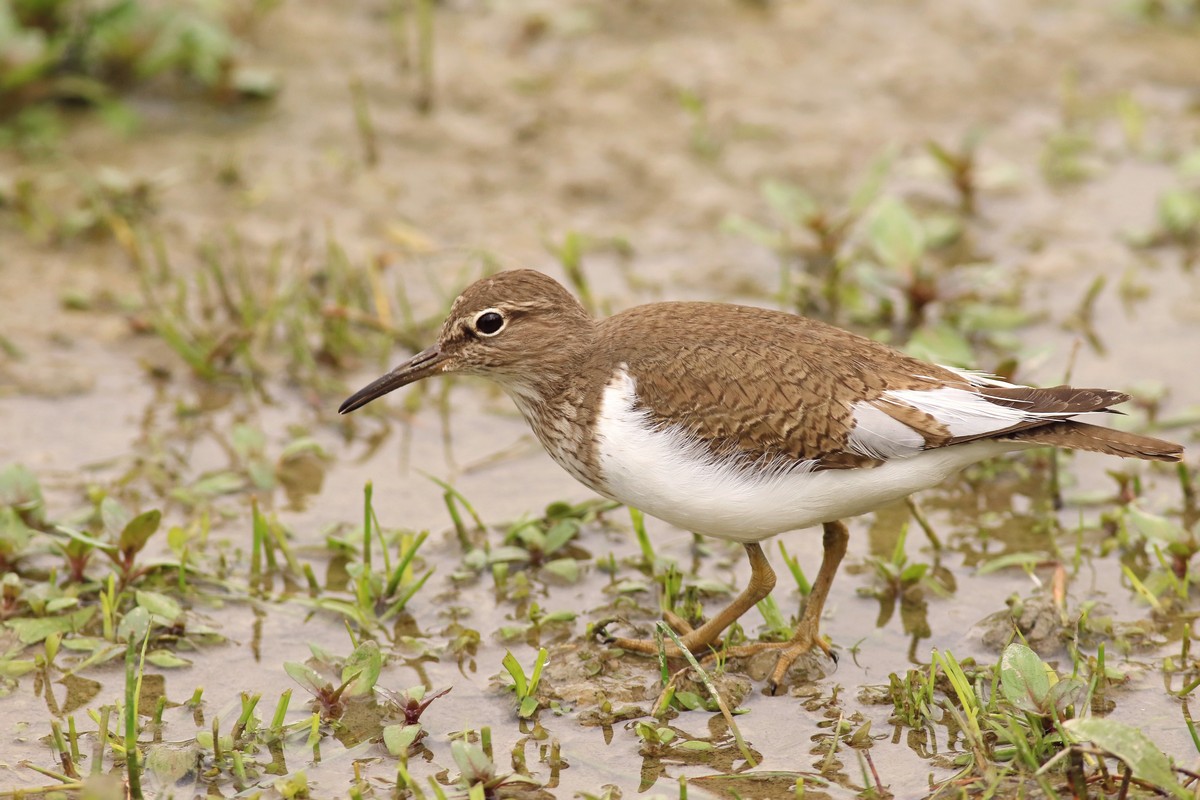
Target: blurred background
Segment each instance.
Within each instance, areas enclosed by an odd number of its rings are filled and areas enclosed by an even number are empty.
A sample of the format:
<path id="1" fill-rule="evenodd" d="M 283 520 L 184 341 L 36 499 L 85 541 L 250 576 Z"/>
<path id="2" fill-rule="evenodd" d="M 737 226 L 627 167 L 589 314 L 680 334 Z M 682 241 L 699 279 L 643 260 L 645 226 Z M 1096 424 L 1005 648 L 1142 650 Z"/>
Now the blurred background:
<path id="1" fill-rule="evenodd" d="M 648 520 L 650 554 L 624 511 L 599 505 L 543 454 L 504 395 L 472 380 L 423 384 L 343 419 L 335 411 L 343 396 L 433 340 L 450 301 L 470 280 L 499 269 L 534 267 L 559 277 L 598 315 L 657 299 L 715 299 L 775 307 L 825 319 L 942 363 L 979 368 L 1027 383 L 1111 386 L 1135 396 L 1118 425 L 1193 444 L 1199 428 L 1200 5 L 1189 0 L 975 2 L 703 0 L 576 2 L 0 0 L 0 565 L 4 565 L 0 786 L 28 788 L 54 782 L 18 762 L 66 771 L 52 731 L 73 715 L 98 743 L 88 712 L 127 699 L 122 645 L 143 624 L 163 662 L 149 665 L 169 710 L 161 730 L 193 767 L 147 772 L 147 782 L 230 792 L 271 783 L 303 771 L 315 796 L 395 792 L 401 751 L 420 784 L 475 785 L 454 735 L 491 727 L 498 787 L 515 770 L 556 796 L 678 795 L 680 775 L 702 796 L 793 796 L 797 782 L 830 796 L 920 796 L 967 786 L 1013 792 L 1061 746 L 1038 739 L 1031 763 L 996 754 L 1004 735 L 973 741 L 947 711 L 913 712 L 899 686 L 935 668 L 935 650 L 993 666 L 1015 630 L 1060 674 L 1081 676 L 1090 693 L 1070 704 L 1153 730 L 1155 745 L 1186 767 L 1200 750 L 1178 691 L 1200 674 L 1190 655 L 1190 557 L 1196 549 L 1195 456 L 1181 472 L 1092 458 L 1033 455 L 982 467 L 920 503 L 861 519 L 825 625 L 843 658 L 818 664 L 788 699 L 744 695 L 747 759 L 719 715 L 687 711 L 674 721 L 649 716 L 660 688 L 653 660 L 613 657 L 588 639 L 587 622 L 616 613 L 650 623 L 664 593 L 694 607 L 746 582 L 739 552 Z M 320 694 L 354 652 L 382 670 L 381 686 L 455 690 L 430 705 L 419 743 L 383 741 L 404 702 L 376 695 L 370 722 L 355 728 Z M 197 732 L 239 716 L 241 694 L 261 694 L 266 719 L 290 674 L 297 685 L 272 757 L 244 755 L 257 766 L 241 776 Z M 552 655 L 535 722 L 513 701 L 506 649 L 527 666 L 544 645 Z M 821 546 L 811 533 L 792 534 L 772 557 L 785 577 L 784 555 L 814 575 Z M 761 624 L 795 615 L 804 585 L 787 579 Z M 374 562 L 362 552 L 365 484 L 380 535 Z M 316 713 L 327 757 L 315 759 L 307 719 Z M 783 777 L 737 784 L 752 762 Z M 378 558 L 405 560 L 392 585 Z M 204 702 L 173 709 L 206 684 Z"/>

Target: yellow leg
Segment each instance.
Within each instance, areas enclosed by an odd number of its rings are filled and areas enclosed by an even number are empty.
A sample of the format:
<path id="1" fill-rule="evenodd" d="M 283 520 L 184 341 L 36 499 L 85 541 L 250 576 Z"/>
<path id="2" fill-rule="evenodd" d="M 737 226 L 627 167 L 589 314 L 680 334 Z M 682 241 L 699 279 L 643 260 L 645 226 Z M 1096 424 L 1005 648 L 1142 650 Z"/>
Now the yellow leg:
<path id="1" fill-rule="evenodd" d="M 744 613 L 770 594 L 776 583 L 776 577 L 758 543 L 748 543 L 745 548 L 752 570 L 748 585 L 726 608 L 698 628 L 693 629 L 679 617 L 669 612 L 664 615 L 669 623 L 681 636 L 681 641 L 686 649 L 694 654 L 702 655 L 709 649 L 717 645 L 724 630 Z M 608 635 L 602 622 L 596 626 L 596 635 L 604 642 L 631 651 L 646 654 L 657 654 L 657 645 L 653 639 L 633 639 Z M 682 655 L 674 645 L 667 643 L 666 651 L 667 657 L 678 658 Z"/>
<path id="2" fill-rule="evenodd" d="M 815 647 L 832 656 L 829 644 L 819 635 L 819 625 L 825 603 L 838 568 L 846 553 L 849 536 L 847 527 L 840 521 L 833 521 L 823 525 L 823 559 L 799 622 L 789 642 L 760 642 L 728 648 L 724 653 L 730 657 L 746 657 L 770 650 L 779 650 L 775 665 L 768 679 L 765 692 L 772 695 L 779 693 L 788 670 L 799 657 Z M 699 628 L 693 630 L 675 615 L 667 615 L 668 622 L 682 634 L 681 640 L 686 648 L 695 655 L 704 655 L 704 650 L 715 647 L 722 632 L 733 622 L 771 592 L 777 579 L 758 544 L 746 544 L 745 548 L 753 569 L 748 586 L 729 606 Z M 634 652 L 656 654 L 657 646 L 653 640 L 607 636 L 602 622 L 595 630 L 603 641 Z M 676 646 L 666 645 L 666 655 L 672 658 L 681 656 Z"/>
<path id="3" fill-rule="evenodd" d="M 803 613 L 791 639 L 783 643 L 755 643 L 728 649 L 727 654 L 732 657 L 743 657 L 757 654 L 767 650 L 780 650 L 764 691 L 772 695 L 779 693 L 788 670 L 799 657 L 815 647 L 819 648 L 828 655 L 832 655 L 829 645 L 819 634 L 819 625 L 825 603 L 838 568 L 846 552 L 849 535 L 846 526 L 840 520 L 823 524 L 823 556 L 820 568 L 804 607 Z"/>

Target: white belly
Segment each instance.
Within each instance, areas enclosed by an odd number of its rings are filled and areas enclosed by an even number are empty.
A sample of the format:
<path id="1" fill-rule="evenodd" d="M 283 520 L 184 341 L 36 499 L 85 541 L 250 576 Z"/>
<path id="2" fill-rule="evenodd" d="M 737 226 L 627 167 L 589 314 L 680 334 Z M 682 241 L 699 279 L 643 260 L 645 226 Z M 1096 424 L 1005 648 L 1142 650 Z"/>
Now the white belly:
<path id="1" fill-rule="evenodd" d="M 714 459 L 703 444 L 689 438 L 678 428 L 656 428 L 648 424 L 646 411 L 634 410 L 634 380 L 621 370 L 606 388 L 597 422 L 597 449 L 607 495 L 644 512 L 689 531 L 742 542 L 757 541 L 783 532 L 866 513 L 922 489 L 935 486 L 965 466 L 1009 450 L 1022 449 L 1020 444 L 985 440 L 923 451 L 905 458 L 895 458 L 875 468 L 812 471 L 810 464 L 792 464 L 790 469 L 750 469 L 731 461 Z"/>

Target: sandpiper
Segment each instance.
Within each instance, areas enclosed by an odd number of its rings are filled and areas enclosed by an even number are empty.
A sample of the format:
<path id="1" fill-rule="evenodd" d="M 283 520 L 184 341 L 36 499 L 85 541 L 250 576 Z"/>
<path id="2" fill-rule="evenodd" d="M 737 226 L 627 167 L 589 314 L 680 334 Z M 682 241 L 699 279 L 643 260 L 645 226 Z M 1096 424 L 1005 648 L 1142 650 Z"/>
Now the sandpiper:
<path id="1" fill-rule="evenodd" d="M 782 532 L 823 525 L 823 560 L 792 640 L 782 643 L 757 643 L 728 649 L 733 657 L 777 649 L 779 653 L 765 689 L 774 694 L 794 660 L 815 646 L 830 651 L 818 628 L 824 602 L 849 538 L 843 521 L 938 484 L 965 466 L 1007 451 L 1050 445 L 1149 460 L 1179 461 L 1184 448 L 1174 443 L 1075 421 L 1076 414 L 1108 410 L 1129 397 L 1118 391 L 1064 386 L 1033 388 L 918 360 L 880 343 L 817 321 L 779 311 L 721 303 L 667 302 L 643 305 L 596 321 L 562 285 L 537 271 L 516 269 L 478 280 L 455 299 L 436 343 L 348 398 L 339 410 L 348 413 L 400 387 L 439 374 L 474 374 L 494 380 L 509 394 L 551 458 L 590 489 L 683 529 L 744 544 L 752 569 L 749 584 L 729 606 L 695 629 L 671 617 L 689 651 L 703 655 L 717 644 L 724 629 L 771 592 L 776 580 L 759 542 Z M 606 641 L 643 654 L 657 651 L 652 641 L 608 636 Z"/>

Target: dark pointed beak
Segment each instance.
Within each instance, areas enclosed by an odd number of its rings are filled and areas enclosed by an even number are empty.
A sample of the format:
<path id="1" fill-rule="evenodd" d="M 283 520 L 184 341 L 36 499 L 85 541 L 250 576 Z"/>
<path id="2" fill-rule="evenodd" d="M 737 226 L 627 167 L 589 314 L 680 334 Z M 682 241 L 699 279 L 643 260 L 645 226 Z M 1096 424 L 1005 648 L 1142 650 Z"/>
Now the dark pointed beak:
<path id="1" fill-rule="evenodd" d="M 339 413 L 344 414 L 351 412 L 392 391 L 440 372 L 444 359 L 439 344 L 422 351 L 346 399 L 339 408 Z"/>

